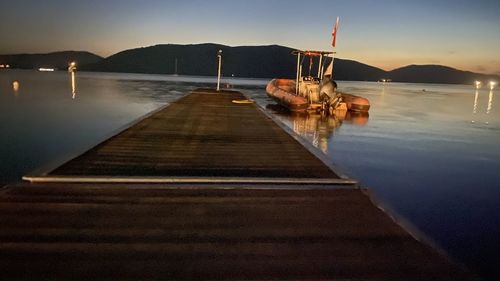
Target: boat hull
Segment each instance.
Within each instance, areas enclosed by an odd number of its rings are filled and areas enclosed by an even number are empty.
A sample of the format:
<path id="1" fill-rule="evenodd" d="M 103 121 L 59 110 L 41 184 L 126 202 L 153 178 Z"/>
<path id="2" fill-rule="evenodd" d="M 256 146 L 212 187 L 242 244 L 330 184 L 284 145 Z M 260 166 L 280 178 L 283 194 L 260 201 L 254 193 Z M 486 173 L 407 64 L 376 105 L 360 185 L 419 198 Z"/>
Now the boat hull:
<path id="1" fill-rule="evenodd" d="M 370 104 L 368 100 L 368 99 L 354 95 L 349 94 L 345 93 L 340 93 L 342 97 L 343 102 L 345 102 L 349 111 L 362 112 L 368 112 L 370 108 Z"/>
<path id="2" fill-rule="evenodd" d="M 294 80 L 286 79 L 273 79 L 267 84 L 266 91 L 269 97 L 273 98 L 277 102 L 291 111 L 304 111 L 309 108 L 309 104 L 306 98 L 299 96 L 295 95 L 295 86 L 296 84 Z"/>
<path id="3" fill-rule="evenodd" d="M 316 109 L 322 105 L 320 104 L 310 104 L 306 98 L 295 94 L 296 84 L 294 80 L 288 79 L 273 79 L 267 84 L 266 91 L 269 97 L 273 98 L 276 102 L 285 107 L 291 111 L 304 111 L 310 109 Z M 368 99 L 361 97 L 345 93 L 340 93 L 342 97 L 342 101 L 346 104 L 347 110 L 357 112 L 368 112 L 370 108 L 370 104 Z"/>

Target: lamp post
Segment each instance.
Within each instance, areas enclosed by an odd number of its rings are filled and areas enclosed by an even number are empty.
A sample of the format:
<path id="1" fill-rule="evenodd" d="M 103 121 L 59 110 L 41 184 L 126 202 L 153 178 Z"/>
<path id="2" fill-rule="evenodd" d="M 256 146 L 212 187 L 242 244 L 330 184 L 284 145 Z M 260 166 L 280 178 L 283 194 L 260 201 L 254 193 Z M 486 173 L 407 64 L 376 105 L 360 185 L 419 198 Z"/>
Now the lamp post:
<path id="1" fill-rule="evenodd" d="M 218 53 L 218 74 L 217 87 L 217 91 L 220 91 L 220 84 L 221 72 L 222 56 L 222 50 L 219 50 Z"/>
<path id="2" fill-rule="evenodd" d="M 75 72 L 76 70 L 76 62 L 71 62 L 68 67 L 68 72 Z"/>

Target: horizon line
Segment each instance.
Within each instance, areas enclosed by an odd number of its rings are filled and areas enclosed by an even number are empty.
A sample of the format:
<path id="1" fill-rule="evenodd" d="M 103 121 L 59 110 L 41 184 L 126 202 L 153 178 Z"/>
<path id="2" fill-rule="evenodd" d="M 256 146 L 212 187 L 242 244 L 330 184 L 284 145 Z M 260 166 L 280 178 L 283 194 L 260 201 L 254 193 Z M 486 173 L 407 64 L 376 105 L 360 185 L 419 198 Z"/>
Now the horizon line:
<path id="1" fill-rule="evenodd" d="M 83 52 L 92 54 L 97 56 L 103 59 L 107 59 L 113 56 L 126 51 L 138 49 L 149 48 L 158 46 L 175 45 L 179 46 L 200 45 L 219 45 L 225 47 L 235 48 L 242 47 L 266 47 L 275 46 L 287 48 L 295 50 L 302 50 L 300 49 L 278 44 L 244 45 L 230 45 L 221 43 L 209 42 L 204 42 L 200 43 L 160 43 L 147 46 L 141 46 L 124 49 L 120 51 L 114 53 L 108 56 L 103 56 L 95 52 L 90 51 L 86 50 L 59 50 L 44 52 L 31 52 L 9 53 L 0 53 L 0 56 L 32 55 L 46 55 L 58 53 L 71 52 Z M 450 68 L 455 70 L 467 72 L 471 72 L 477 74 L 494 76 L 498 76 L 500 79 L 500 73 L 485 73 L 468 70 L 461 69 L 459 68 L 441 64 L 429 63 L 420 64 L 416 63 L 412 63 L 391 69 L 389 70 L 382 67 L 372 65 L 361 61 L 356 59 L 336 57 L 336 59 L 353 61 L 362 64 L 382 70 L 386 72 L 390 72 L 396 70 L 412 66 L 437 66 Z"/>

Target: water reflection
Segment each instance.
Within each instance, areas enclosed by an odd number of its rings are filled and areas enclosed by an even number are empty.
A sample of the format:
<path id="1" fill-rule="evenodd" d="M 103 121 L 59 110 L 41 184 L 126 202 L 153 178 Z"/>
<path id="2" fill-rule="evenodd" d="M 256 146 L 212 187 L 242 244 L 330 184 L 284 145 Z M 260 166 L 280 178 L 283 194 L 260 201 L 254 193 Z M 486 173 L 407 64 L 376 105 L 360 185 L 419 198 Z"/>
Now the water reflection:
<path id="1" fill-rule="evenodd" d="M 341 125 L 340 119 L 334 116 L 323 116 L 319 114 L 311 115 L 308 114 L 304 116 L 295 116 L 292 121 L 293 121 L 293 130 L 300 135 L 304 137 L 312 139 L 312 144 L 318 148 L 326 154 L 328 150 L 328 141 L 331 137 L 336 127 Z"/>
<path id="2" fill-rule="evenodd" d="M 386 95 L 386 85 L 385 81 L 382 85 L 382 90 L 380 95 L 379 104 L 382 105 L 384 104 L 384 100 Z"/>
<path id="3" fill-rule="evenodd" d="M 12 85 L 13 87 L 14 96 L 16 96 L 17 98 L 19 90 L 20 86 L 20 83 L 17 81 L 13 81 Z"/>
<path id="4" fill-rule="evenodd" d="M 493 103 L 493 89 L 491 89 L 489 93 L 488 105 L 487 109 L 486 114 L 489 114 L 492 109 Z"/>
<path id="5" fill-rule="evenodd" d="M 75 99 L 76 95 L 76 89 L 75 74 L 77 69 L 76 66 L 76 62 L 71 62 L 68 67 L 68 71 L 70 74 L 71 80 L 72 98 L 73 99 Z"/>
<path id="6" fill-rule="evenodd" d="M 476 88 L 475 95 L 473 109 L 473 114 L 476 114 L 477 112 L 478 99 L 479 95 L 479 90 L 477 89 Z M 474 120 L 473 121 L 474 123 Z"/>
<path id="7" fill-rule="evenodd" d="M 75 99 L 76 95 L 76 83 L 75 74 L 76 76 L 75 72 L 72 72 L 70 73 L 71 77 L 71 83 L 72 95 L 72 99 Z"/>
<path id="8" fill-rule="evenodd" d="M 359 126 L 363 126 L 368 123 L 369 115 L 367 112 L 361 113 L 347 111 L 344 115 L 327 115 L 316 113 L 291 113 L 285 110 L 281 106 L 274 104 L 267 104 L 266 109 L 273 111 L 280 120 L 290 124 L 293 131 L 302 137 L 310 141 L 312 145 L 319 149 L 324 153 L 327 154 L 329 141 L 333 136 L 336 129 L 340 127 L 343 123 L 347 123 Z"/>
<path id="9" fill-rule="evenodd" d="M 369 113 L 367 112 L 356 112 L 348 111 L 346 114 L 344 121 L 347 123 L 359 126 L 364 126 L 368 123 L 369 117 Z"/>
<path id="10" fill-rule="evenodd" d="M 479 109 L 478 111 L 479 104 L 479 91 L 477 88 L 475 91 L 473 107 L 473 111 L 472 113 L 473 115 L 471 123 L 475 123 L 477 118 L 477 113 L 481 113 Z M 488 101 L 485 113 L 487 118 L 489 118 L 489 115 L 493 109 L 494 98 L 493 89 L 489 89 Z M 488 119 L 483 123 L 488 124 L 489 124 L 489 119 Z"/>

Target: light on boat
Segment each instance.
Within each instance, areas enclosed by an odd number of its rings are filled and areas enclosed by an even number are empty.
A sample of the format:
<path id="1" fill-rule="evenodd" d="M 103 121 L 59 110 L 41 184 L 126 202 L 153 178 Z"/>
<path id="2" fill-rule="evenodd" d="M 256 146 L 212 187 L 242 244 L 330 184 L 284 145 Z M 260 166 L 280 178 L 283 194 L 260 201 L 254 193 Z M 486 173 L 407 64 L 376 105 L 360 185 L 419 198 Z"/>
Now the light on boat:
<path id="1" fill-rule="evenodd" d="M 479 81 L 475 81 L 475 83 L 476 89 L 477 89 L 481 88 L 481 84 L 483 84 Z"/>
<path id="2" fill-rule="evenodd" d="M 39 68 L 38 70 L 41 72 L 52 72 L 56 70 L 52 68 L 51 68 Z"/>
<path id="3" fill-rule="evenodd" d="M 490 89 L 493 90 L 494 88 L 497 84 L 498 83 L 494 81 L 490 81 L 489 85 L 490 83 Z"/>

